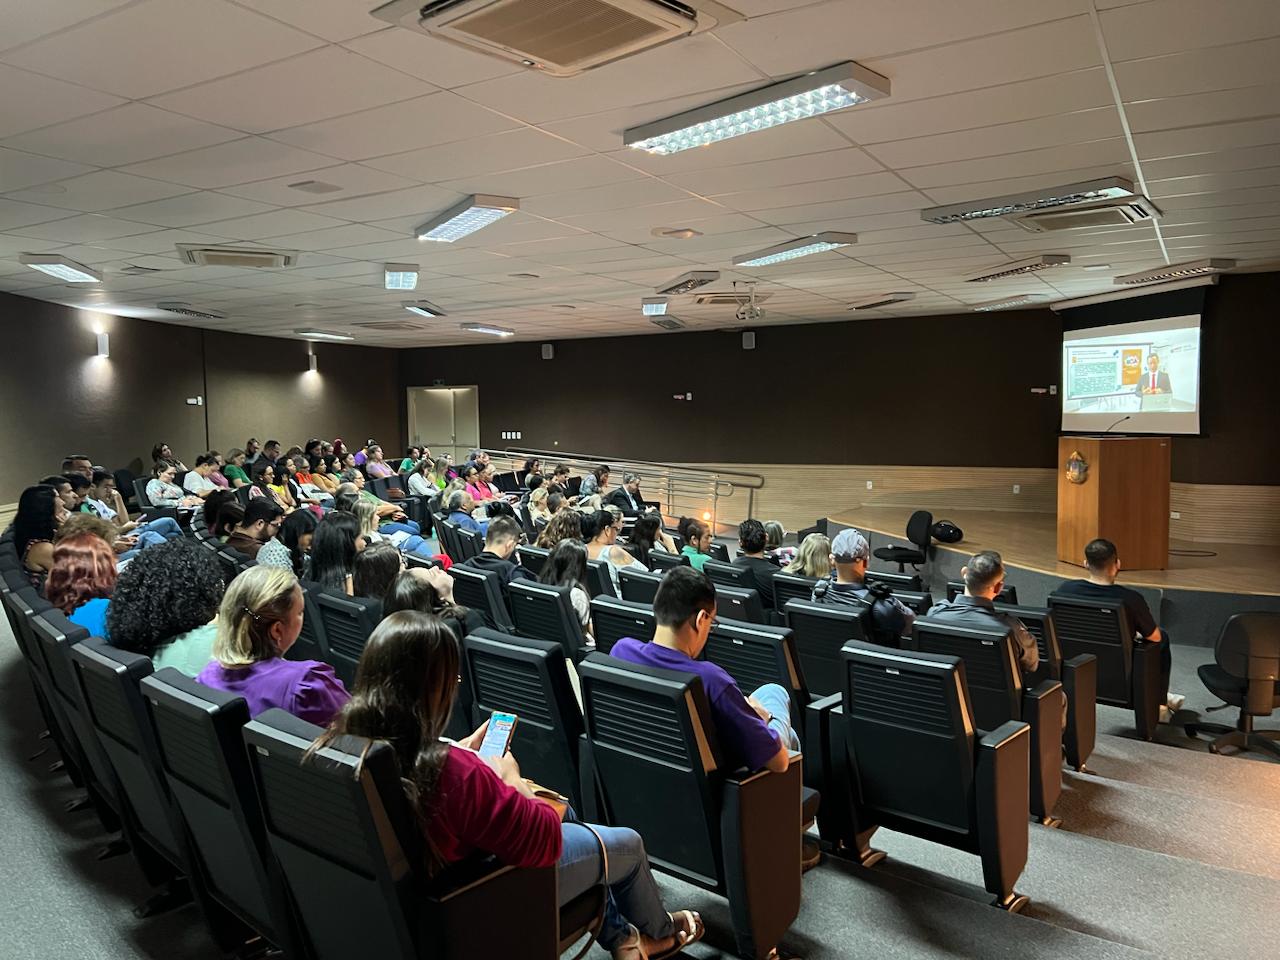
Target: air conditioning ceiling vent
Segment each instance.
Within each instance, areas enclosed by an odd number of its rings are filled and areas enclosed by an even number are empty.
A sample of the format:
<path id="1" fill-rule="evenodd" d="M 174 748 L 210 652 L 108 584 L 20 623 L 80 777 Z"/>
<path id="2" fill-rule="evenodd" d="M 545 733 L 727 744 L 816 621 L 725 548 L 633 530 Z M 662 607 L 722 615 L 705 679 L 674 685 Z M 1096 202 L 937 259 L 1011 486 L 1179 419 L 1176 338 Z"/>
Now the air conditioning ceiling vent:
<path id="1" fill-rule="evenodd" d="M 1114 201 L 1040 211 L 1009 218 L 1026 231 L 1042 233 L 1085 228 L 1100 228 L 1126 226 L 1144 222 L 1161 216 L 1161 212 L 1146 197 L 1136 196 Z"/>
<path id="2" fill-rule="evenodd" d="M 649 317 L 653 324 L 665 330 L 671 331 L 685 328 L 686 324 L 678 318 L 668 315 Z"/>
<path id="3" fill-rule="evenodd" d="M 372 11 L 374 17 L 558 77 L 569 77 L 656 46 L 741 19 L 740 15 L 711 0 L 484 0 L 394 0 Z"/>
<path id="4" fill-rule="evenodd" d="M 737 307 L 751 302 L 751 293 L 745 290 L 739 293 L 735 292 L 710 292 L 694 295 L 694 304 L 701 306 L 728 306 Z M 772 295 L 767 292 L 757 292 L 754 299 L 757 304 L 767 301 Z"/>
<path id="5" fill-rule="evenodd" d="M 298 251 L 222 246 L 207 246 L 195 244 L 176 244 L 182 262 L 197 266 L 216 266 L 238 268 L 273 269 L 295 266 L 298 261 Z"/>

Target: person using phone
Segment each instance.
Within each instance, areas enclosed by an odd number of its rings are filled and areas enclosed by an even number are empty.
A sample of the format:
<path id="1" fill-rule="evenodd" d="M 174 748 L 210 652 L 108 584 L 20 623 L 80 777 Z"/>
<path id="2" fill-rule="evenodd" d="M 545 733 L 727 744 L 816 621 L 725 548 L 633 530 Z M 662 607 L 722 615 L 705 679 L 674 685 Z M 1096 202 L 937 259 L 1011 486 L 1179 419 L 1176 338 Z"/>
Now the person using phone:
<path id="1" fill-rule="evenodd" d="M 517 718 L 490 720 L 457 745 L 441 738 L 457 693 L 460 652 L 456 636 L 436 616 L 405 609 L 386 617 L 367 640 L 350 702 L 337 714 L 310 752 L 346 735 L 385 740 L 395 748 L 409 799 L 427 826 L 429 869 L 435 870 L 476 853 L 486 853 L 513 867 L 542 867 L 557 863 L 561 906 L 602 881 L 601 842 L 607 852 L 609 892 L 598 940 L 618 960 L 661 960 L 702 937 L 703 927 L 699 914 L 688 910 L 666 913 L 640 837 L 631 829 L 582 824 L 570 807 L 561 812 L 538 799 L 506 745 Z"/>

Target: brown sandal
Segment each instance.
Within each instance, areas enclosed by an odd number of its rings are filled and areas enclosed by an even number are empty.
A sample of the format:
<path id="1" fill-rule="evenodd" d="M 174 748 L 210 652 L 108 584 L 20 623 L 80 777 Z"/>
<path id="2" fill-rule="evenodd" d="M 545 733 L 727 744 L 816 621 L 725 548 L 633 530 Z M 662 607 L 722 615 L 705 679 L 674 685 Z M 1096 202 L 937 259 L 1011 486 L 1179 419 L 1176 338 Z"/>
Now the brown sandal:
<path id="1" fill-rule="evenodd" d="M 669 914 L 676 928 L 675 942 L 673 946 L 664 951 L 650 954 L 649 960 L 665 960 L 681 952 L 685 947 L 702 939 L 705 929 L 700 916 L 696 911 L 683 910 Z"/>

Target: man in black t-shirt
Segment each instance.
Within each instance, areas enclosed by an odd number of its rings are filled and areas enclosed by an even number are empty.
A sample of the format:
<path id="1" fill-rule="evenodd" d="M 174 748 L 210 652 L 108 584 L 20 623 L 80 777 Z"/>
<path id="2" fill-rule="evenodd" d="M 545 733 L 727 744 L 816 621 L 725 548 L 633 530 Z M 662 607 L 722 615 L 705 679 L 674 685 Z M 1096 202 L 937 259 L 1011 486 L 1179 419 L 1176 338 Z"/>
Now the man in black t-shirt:
<path id="1" fill-rule="evenodd" d="M 733 565 L 746 568 L 751 571 L 755 586 L 762 602 L 765 607 L 771 609 L 775 607 L 775 596 L 772 577 L 781 569 L 764 557 L 766 536 L 763 524 L 756 519 L 748 519 L 739 524 L 739 544 L 743 554 L 733 561 Z"/>
<path id="2" fill-rule="evenodd" d="M 1121 603 L 1126 609 L 1130 623 L 1139 638 L 1147 642 L 1160 644 L 1162 687 L 1166 695 L 1166 705 L 1161 707 L 1161 721 L 1166 723 L 1172 711 L 1179 710 L 1186 697 L 1167 693 L 1171 667 L 1171 654 L 1167 632 L 1161 630 L 1142 595 L 1136 591 L 1116 583 L 1121 566 L 1116 547 L 1111 541 L 1099 538 L 1090 542 L 1085 549 L 1085 560 L 1089 573 L 1088 578 L 1066 581 L 1057 588 L 1057 594 L 1111 603 Z"/>

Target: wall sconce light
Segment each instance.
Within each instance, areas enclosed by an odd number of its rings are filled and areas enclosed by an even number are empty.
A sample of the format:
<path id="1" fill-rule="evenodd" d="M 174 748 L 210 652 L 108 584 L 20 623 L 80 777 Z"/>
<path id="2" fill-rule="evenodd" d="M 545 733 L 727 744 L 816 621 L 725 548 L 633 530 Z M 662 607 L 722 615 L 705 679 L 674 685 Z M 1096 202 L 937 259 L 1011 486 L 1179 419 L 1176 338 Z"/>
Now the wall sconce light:
<path id="1" fill-rule="evenodd" d="M 97 357 L 102 358 L 109 358 L 110 354 L 109 347 L 109 334 L 105 332 L 100 332 L 96 334 L 97 350 Z"/>
<path id="2" fill-rule="evenodd" d="M 308 355 L 308 367 L 310 372 L 314 373 L 318 372 L 317 355 L 313 353 Z"/>

